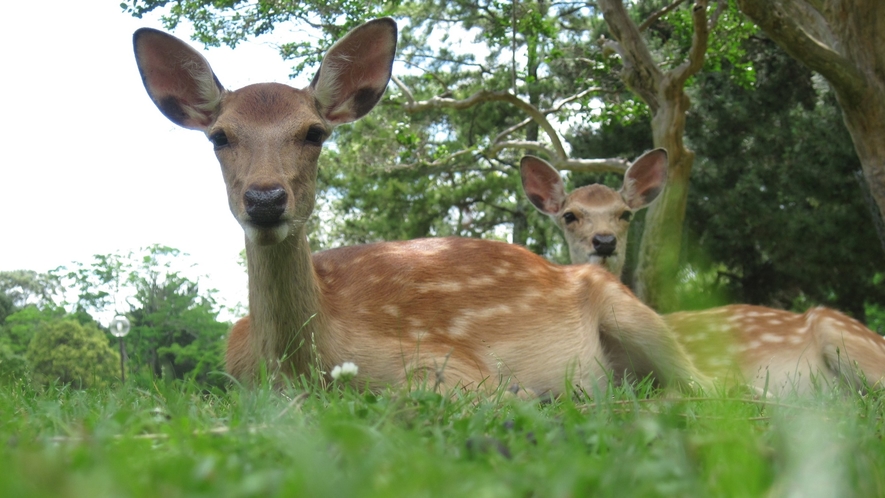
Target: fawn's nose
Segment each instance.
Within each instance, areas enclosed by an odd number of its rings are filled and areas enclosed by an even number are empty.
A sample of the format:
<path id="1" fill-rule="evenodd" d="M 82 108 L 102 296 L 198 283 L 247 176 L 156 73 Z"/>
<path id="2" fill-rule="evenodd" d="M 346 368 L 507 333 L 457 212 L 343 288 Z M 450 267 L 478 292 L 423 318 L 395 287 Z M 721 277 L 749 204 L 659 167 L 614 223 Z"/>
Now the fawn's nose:
<path id="1" fill-rule="evenodd" d="M 244 193 L 244 199 L 246 211 L 250 218 L 252 223 L 259 226 L 268 227 L 276 225 L 280 222 L 280 219 L 285 210 L 287 202 L 287 194 L 285 190 L 282 186 L 276 185 L 277 186 L 264 187 L 252 186 Z"/>
<path id="2" fill-rule="evenodd" d="M 592 238 L 592 243 L 597 255 L 605 257 L 612 255 L 616 249 L 617 243 L 616 236 L 609 234 L 597 234 Z"/>

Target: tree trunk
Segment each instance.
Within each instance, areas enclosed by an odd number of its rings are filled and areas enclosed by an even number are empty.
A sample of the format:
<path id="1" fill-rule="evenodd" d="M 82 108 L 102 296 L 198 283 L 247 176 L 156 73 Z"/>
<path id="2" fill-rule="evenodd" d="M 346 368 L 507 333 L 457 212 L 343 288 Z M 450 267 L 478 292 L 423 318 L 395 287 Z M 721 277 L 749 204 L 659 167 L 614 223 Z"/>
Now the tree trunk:
<path id="1" fill-rule="evenodd" d="M 695 154 L 684 147 L 683 139 L 686 113 L 691 102 L 684 92 L 685 81 L 702 68 L 710 28 L 707 24 L 706 0 L 698 0 L 692 7 L 694 34 L 688 59 L 665 74 L 654 62 L 637 26 L 630 18 L 621 0 L 599 0 L 599 7 L 617 43 L 606 42 L 605 46 L 619 53 L 624 63 L 621 76 L 625 83 L 648 105 L 652 112 L 652 130 L 655 147 L 664 147 L 669 153 L 669 166 L 667 186 L 659 199 L 648 210 L 632 287 L 639 298 L 659 311 L 671 311 L 678 305 L 673 298 L 672 287 L 676 282 L 689 180 Z"/>
<path id="2" fill-rule="evenodd" d="M 533 32 L 526 34 L 527 55 L 526 74 L 526 85 L 530 104 L 536 108 L 540 108 L 541 96 L 541 90 L 538 84 L 538 71 L 541 63 L 542 57 L 540 52 L 542 48 L 538 42 L 538 35 Z M 513 230 L 512 243 L 520 245 L 526 245 L 528 241 L 528 223 L 526 212 L 532 209 L 524 196 L 517 196 L 516 208 L 513 217 Z M 540 128 L 536 121 L 532 121 L 525 126 L 525 139 L 529 142 L 537 142 L 539 138 Z M 542 16 L 546 16 L 548 7 L 544 0 L 539 0 L 536 7 Z M 512 90 L 514 96 L 518 94 L 516 86 L 516 76 L 514 73 L 514 86 Z M 516 8 L 518 4 L 514 3 L 514 16 L 520 15 Z M 517 27 L 514 25 L 514 35 Z M 533 5 L 527 8 L 535 8 Z"/>
<path id="3" fill-rule="evenodd" d="M 789 54 L 826 78 L 833 88 L 842 109 L 844 121 L 854 143 L 868 186 L 881 216 L 885 218 L 885 0 L 738 0 L 739 8 Z"/>
<path id="4" fill-rule="evenodd" d="M 644 301 L 660 312 L 673 311 L 680 305 L 674 299 L 674 294 L 671 290 L 677 278 L 690 176 L 694 160 L 694 153 L 685 147 L 683 141 L 686 113 L 690 105 L 689 100 L 680 87 L 673 99 L 661 99 L 661 106 L 653 116 L 652 127 L 654 146 L 665 148 L 668 152 L 668 173 L 667 186 L 658 200 L 649 207 L 647 214 L 633 281 L 634 292 Z"/>

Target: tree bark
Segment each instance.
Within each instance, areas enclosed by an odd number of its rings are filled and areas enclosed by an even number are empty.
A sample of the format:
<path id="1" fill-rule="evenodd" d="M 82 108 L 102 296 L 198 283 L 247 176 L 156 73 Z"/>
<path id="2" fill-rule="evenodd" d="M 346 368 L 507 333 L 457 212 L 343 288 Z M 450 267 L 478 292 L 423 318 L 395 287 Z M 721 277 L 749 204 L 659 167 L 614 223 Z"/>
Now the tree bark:
<path id="1" fill-rule="evenodd" d="M 881 216 L 885 219 L 885 0 L 738 0 L 739 8 L 790 55 L 822 75 L 832 86 L 842 109 L 844 122 L 851 136 L 860 161 L 866 181 Z"/>
<path id="2" fill-rule="evenodd" d="M 599 0 L 599 6 L 616 42 L 605 42 L 603 47 L 616 51 L 623 60 L 622 79 L 649 107 L 652 113 L 652 133 L 655 147 L 664 147 L 669 153 L 669 166 L 667 186 L 659 199 L 648 210 L 632 287 L 638 297 L 659 311 L 670 311 L 677 306 L 670 291 L 676 281 L 690 174 L 695 154 L 686 148 L 683 141 L 686 114 L 691 102 L 683 90 L 686 80 L 702 68 L 709 34 L 706 12 L 706 0 L 698 0 L 693 6 L 694 35 L 688 59 L 670 71 L 664 72 L 655 63 L 638 27 L 630 18 L 621 0 Z"/>

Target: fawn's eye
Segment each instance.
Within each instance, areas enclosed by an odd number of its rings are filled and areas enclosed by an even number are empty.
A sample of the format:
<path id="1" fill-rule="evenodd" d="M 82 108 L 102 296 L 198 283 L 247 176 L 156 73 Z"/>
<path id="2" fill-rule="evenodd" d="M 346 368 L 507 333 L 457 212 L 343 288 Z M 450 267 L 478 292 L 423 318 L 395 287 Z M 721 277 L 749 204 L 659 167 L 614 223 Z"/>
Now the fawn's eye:
<path id="1" fill-rule="evenodd" d="M 311 144 L 318 145 L 322 144 L 325 137 L 325 130 L 322 128 L 317 126 L 313 126 L 309 128 L 309 129 L 305 137 L 305 141 Z"/>
<path id="2" fill-rule="evenodd" d="M 577 218 L 573 212 L 567 212 L 563 215 L 563 219 L 567 225 L 574 222 L 577 221 Z"/>
<path id="3" fill-rule="evenodd" d="M 630 222 L 632 218 L 633 214 L 633 213 L 629 211 L 625 211 L 621 214 L 620 219 L 627 222 Z"/>
<path id="4" fill-rule="evenodd" d="M 223 131 L 216 131 L 209 136 L 210 142 L 214 145 L 215 149 L 219 149 L 229 145 L 228 139 L 226 135 Z"/>

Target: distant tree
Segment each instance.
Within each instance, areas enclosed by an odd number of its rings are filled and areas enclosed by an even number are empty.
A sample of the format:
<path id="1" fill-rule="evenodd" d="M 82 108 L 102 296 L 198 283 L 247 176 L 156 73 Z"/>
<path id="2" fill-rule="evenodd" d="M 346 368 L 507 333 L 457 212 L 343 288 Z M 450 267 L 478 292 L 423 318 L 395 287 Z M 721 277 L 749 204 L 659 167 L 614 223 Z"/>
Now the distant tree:
<path id="1" fill-rule="evenodd" d="M 221 371 L 224 346 L 223 338 L 230 325 L 218 321 L 211 295 L 201 297 L 198 284 L 169 269 L 161 260 L 180 257 L 180 253 L 173 249 L 154 246 L 149 256 L 145 257 L 132 282 L 136 289 L 129 315 L 132 322 L 132 330 L 126 338 L 134 368 L 146 368 L 156 377 L 166 376 L 174 378 L 191 377 L 202 383 L 219 384 L 224 382 L 223 377 L 209 375 Z"/>
<path id="2" fill-rule="evenodd" d="M 34 335 L 47 324 L 63 319 L 66 314 L 64 309 L 55 307 L 41 309 L 32 304 L 25 307 L 8 316 L 0 329 L 0 343 L 6 344 L 12 353 L 19 355 L 24 355 Z"/>
<path id="3" fill-rule="evenodd" d="M 30 303 L 42 307 L 54 304 L 54 300 L 59 290 L 59 284 L 57 278 L 50 274 L 44 274 L 29 270 L 0 271 L 0 324 L 4 318 L 15 311 L 23 308 Z"/>
<path id="4" fill-rule="evenodd" d="M 27 349 L 33 337 L 40 328 L 48 322 L 57 320 L 64 314 L 64 310 L 53 308 L 46 310 L 41 310 L 36 305 L 32 304 L 11 313 L 0 324 L 0 380 L 6 381 L 24 377 L 28 374 L 28 365 L 26 357 Z"/>
<path id="5" fill-rule="evenodd" d="M 176 249 L 155 244 L 139 252 L 120 254 L 96 255 L 91 263 L 75 263 L 69 268 L 59 268 L 59 273 L 76 293 L 74 307 L 85 312 L 108 314 L 126 314 L 133 325 L 130 333 L 124 338 L 129 368 L 135 373 L 141 372 L 155 377 L 192 378 L 204 383 L 223 383 L 223 377 L 209 375 L 221 370 L 224 345 L 223 338 L 230 325 L 218 321 L 212 290 L 201 292 L 198 282 L 184 276 L 181 269 L 188 266 L 187 256 Z"/>
<path id="6" fill-rule="evenodd" d="M 29 365 L 27 359 L 27 352 L 30 344 L 35 336 L 49 325 L 65 319 L 78 320 L 76 315 L 67 315 L 64 309 L 53 305 L 44 304 L 42 308 L 32 303 L 9 314 L 0 325 L 0 378 L 7 380 L 26 377 L 29 372 Z M 91 324 L 91 319 L 87 320 Z"/>
<path id="7" fill-rule="evenodd" d="M 28 347 L 27 358 L 31 368 L 33 381 L 44 384 L 58 382 L 80 389 L 106 386 L 119 376 L 119 354 L 110 347 L 106 335 L 93 325 L 82 325 L 72 318 L 46 324 L 37 332 Z"/>

